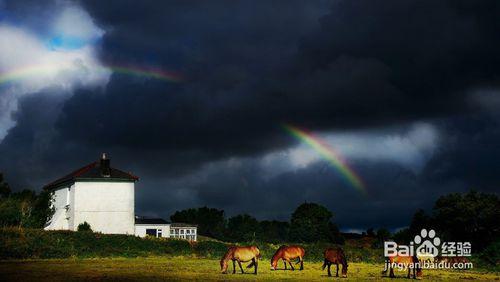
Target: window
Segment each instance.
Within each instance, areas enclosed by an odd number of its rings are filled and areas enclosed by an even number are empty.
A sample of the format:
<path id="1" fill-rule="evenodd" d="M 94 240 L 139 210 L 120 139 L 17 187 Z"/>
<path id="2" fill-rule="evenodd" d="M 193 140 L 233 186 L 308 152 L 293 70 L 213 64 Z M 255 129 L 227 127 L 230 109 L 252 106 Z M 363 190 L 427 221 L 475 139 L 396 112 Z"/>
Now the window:
<path id="1" fill-rule="evenodd" d="M 180 233 L 183 234 L 184 234 L 184 230 L 181 230 Z"/>
<path id="2" fill-rule="evenodd" d="M 146 235 L 148 236 L 152 236 L 156 237 L 157 235 L 157 229 L 146 229 Z"/>
<path id="3" fill-rule="evenodd" d="M 175 234 L 179 234 L 179 229 L 175 229 Z"/>
<path id="4" fill-rule="evenodd" d="M 187 229 L 186 234 L 190 234 L 190 230 L 188 230 Z"/>
<path id="5" fill-rule="evenodd" d="M 159 229 L 157 231 L 157 237 L 160 237 L 158 238 L 162 237 L 162 231 L 163 230 Z"/>

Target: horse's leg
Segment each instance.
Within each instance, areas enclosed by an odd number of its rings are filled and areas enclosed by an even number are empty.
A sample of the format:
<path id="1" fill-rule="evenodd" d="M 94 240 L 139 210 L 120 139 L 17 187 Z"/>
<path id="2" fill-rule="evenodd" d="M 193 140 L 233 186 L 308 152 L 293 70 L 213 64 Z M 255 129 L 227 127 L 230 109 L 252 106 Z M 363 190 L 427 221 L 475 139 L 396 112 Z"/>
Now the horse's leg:
<path id="1" fill-rule="evenodd" d="M 253 260 L 255 269 L 254 272 L 254 274 L 257 274 L 258 268 L 258 259 L 254 258 Z"/>
<path id="2" fill-rule="evenodd" d="M 331 266 L 331 264 L 332 263 L 328 262 L 328 275 L 329 277 L 332 276 L 331 273 L 331 268 L 330 270 Z"/>
<path id="3" fill-rule="evenodd" d="M 304 269 L 303 264 L 303 258 L 301 257 L 299 257 L 300 261 L 300 270 L 303 270 Z"/>
<path id="4" fill-rule="evenodd" d="M 237 263 L 238 262 L 242 275 L 244 272 L 240 261 L 238 259 Z"/>
<path id="5" fill-rule="evenodd" d="M 284 258 L 282 260 L 284 264 L 284 269 L 287 270 L 287 266 L 286 261 Z"/>
<path id="6" fill-rule="evenodd" d="M 339 265 L 340 264 L 336 263 L 336 277 L 339 277 L 338 273 L 339 269 Z"/>
<path id="7" fill-rule="evenodd" d="M 235 268 L 235 260 L 234 259 L 232 260 L 233 264 L 233 273 L 234 275 L 236 271 Z"/>
<path id="8" fill-rule="evenodd" d="M 408 272 L 407 277 L 408 279 L 411 278 L 410 272 L 411 274 L 411 269 L 408 265 Z"/>
<path id="9" fill-rule="evenodd" d="M 287 261 L 289 264 L 293 272 L 295 270 L 290 260 L 288 258 Z"/>
<path id="10" fill-rule="evenodd" d="M 391 265 L 390 268 L 390 273 L 389 277 L 392 278 L 394 278 L 395 277 L 393 268 L 392 267 Z"/>

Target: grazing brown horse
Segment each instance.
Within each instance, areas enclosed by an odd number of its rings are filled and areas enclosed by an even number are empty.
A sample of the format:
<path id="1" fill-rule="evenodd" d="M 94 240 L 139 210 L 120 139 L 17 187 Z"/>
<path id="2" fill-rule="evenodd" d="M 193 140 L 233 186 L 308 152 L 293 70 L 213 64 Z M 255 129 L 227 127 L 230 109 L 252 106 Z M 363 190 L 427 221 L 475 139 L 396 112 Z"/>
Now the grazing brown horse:
<path id="1" fill-rule="evenodd" d="M 323 271 L 327 265 L 328 267 L 328 276 L 332 276 L 330 268 L 332 264 L 336 264 L 336 277 L 340 276 L 339 275 L 339 264 L 343 265 L 342 266 L 342 277 L 347 277 L 347 273 L 348 265 L 346 257 L 342 249 L 340 248 L 329 248 L 324 251 L 324 263 L 322 267 Z"/>
<path id="2" fill-rule="evenodd" d="M 271 270 L 276 270 L 277 266 L 279 260 L 282 259 L 285 267 L 285 271 L 287 269 L 287 265 L 286 263 L 288 262 L 293 272 L 294 268 L 292 264 L 290 260 L 298 259 L 297 263 L 296 264 L 300 263 L 300 270 L 303 270 L 303 258 L 305 254 L 305 249 L 299 246 L 289 246 L 283 245 L 276 251 L 271 260 Z"/>
<path id="3" fill-rule="evenodd" d="M 238 262 L 240 268 L 242 273 L 244 273 L 241 262 L 247 262 L 252 261 L 247 267 L 248 268 L 254 267 L 254 274 L 257 274 L 258 264 L 258 259 L 261 259 L 260 250 L 255 246 L 240 247 L 238 246 L 231 246 L 220 261 L 221 270 L 223 274 L 227 274 L 228 262 L 231 259 L 233 263 L 233 275 L 236 272 L 235 267 L 235 262 Z"/>
<path id="4" fill-rule="evenodd" d="M 408 271 L 407 278 L 411 278 L 411 270 L 413 270 L 413 279 L 415 279 L 422 276 L 422 269 L 420 266 L 419 259 L 415 256 L 401 256 L 395 255 L 397 256 L 392 256 L 388 258 L 386 265 L 388 268 L 390 271 L 389 277 L 391 278 L 395 278 L 394 270 L 392 266 L 394 264 L 398 264 L 402 265 L 406 268 L 408 268 Z M 387 267 L 386 268 L 382 273 L 386 274 L 387 270 Z"/>

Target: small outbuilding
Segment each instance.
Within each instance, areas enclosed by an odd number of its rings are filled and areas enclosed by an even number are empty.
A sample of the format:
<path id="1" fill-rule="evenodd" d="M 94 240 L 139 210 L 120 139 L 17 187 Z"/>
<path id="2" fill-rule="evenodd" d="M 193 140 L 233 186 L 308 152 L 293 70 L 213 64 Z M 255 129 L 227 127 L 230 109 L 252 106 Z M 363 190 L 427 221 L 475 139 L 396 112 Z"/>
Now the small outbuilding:
<path id="1" fill-rule="evenodd" d="M 192 224 L 178 223 L 171 223 L 161 218 L 147 218 L 136 216 L 135 221 L 135 235 L 141 237 L 151 236 L 159 238 L 172 238 L 183 239 L 191 241 L 197 241 L 197 226 Z"/>

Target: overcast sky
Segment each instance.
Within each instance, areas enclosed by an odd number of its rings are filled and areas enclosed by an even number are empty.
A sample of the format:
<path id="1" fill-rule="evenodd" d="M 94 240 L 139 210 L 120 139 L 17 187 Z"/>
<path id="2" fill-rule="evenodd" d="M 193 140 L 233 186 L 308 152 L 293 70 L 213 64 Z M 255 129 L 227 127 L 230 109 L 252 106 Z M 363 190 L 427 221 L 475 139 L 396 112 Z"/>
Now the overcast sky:
<path id="1" fill-rule="evenodd" d="M 136 214 L 167 217 L 176 210 L 202 206 L 224 209 L 228 215 L 248 213 L 260 219 L 288 220 L 294 208 L 304 202 L 317 202 L 328 207 L 342 230 L 358 230 L 374 227 L 398 228 L 406 225 L 417 208 L 429 209 L 440 195 L 472 189 L 498 194 L 500 179 L 500 51 L 500 3 L 496 1 L 400 1 L 121 1 L 36 1 L 0 0 L 0 169 L 14 190 L 26 188 L 40 190 L 43 185 L 97 159 L 103 151 L 110 156 L 112 166 L 138 175 L 141 179 L 136 185 Z M 366 194 L 359 192 L 325 156 L 284 129 L 284 125 L 293 125 L 313 133 L 328 148 L 337 152 L 365 184 Z M 174 75 L 139 75 L 138 70 Z"/>

